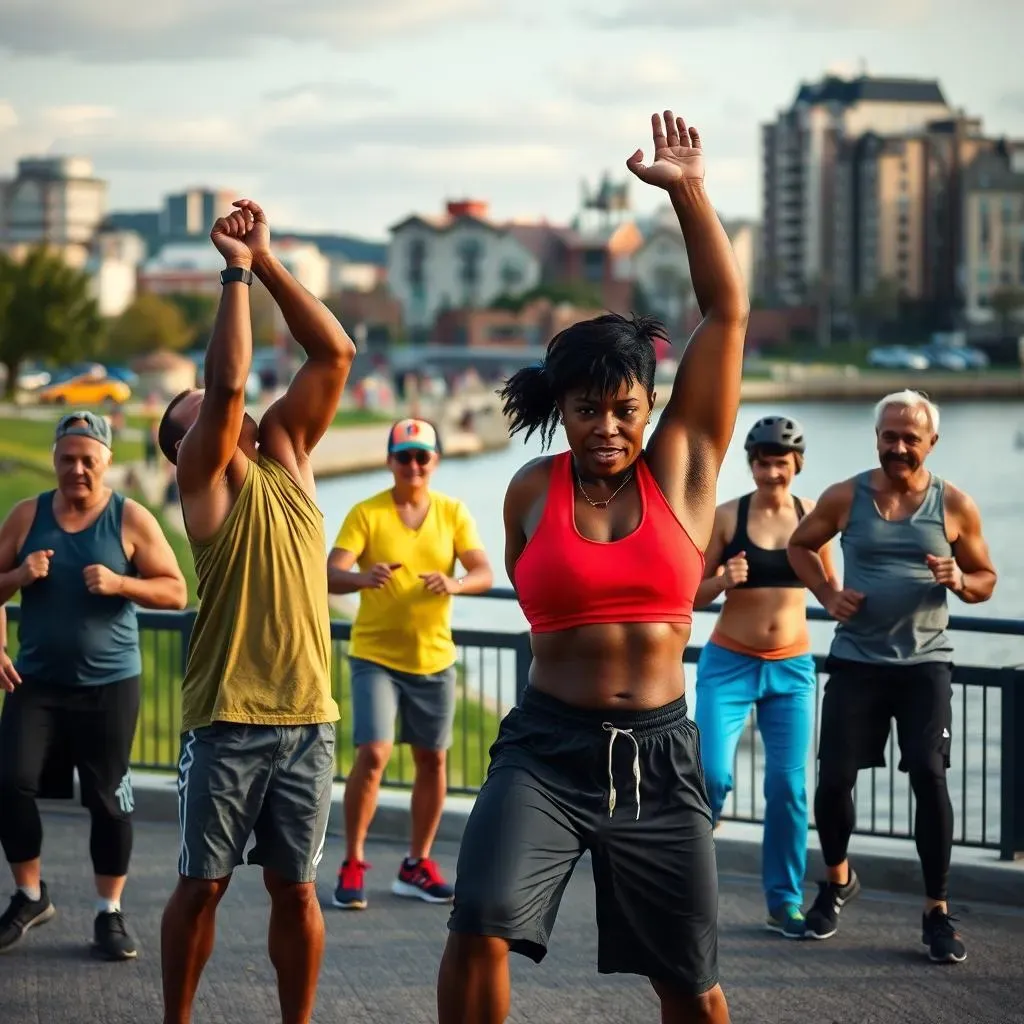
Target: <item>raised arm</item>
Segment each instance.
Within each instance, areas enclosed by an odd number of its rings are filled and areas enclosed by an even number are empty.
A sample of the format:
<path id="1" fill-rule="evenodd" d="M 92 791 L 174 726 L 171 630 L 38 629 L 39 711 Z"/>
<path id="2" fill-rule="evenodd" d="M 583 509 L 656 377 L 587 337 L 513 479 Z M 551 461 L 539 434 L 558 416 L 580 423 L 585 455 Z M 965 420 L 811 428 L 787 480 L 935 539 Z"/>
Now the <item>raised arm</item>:
<path id="1" fill-rule="evenodd" d="M 297 460 L 305 460 L 333 421 L 355 354 L 355 346 L 339 322 L 323 303 L 304 288 L 271 252 L 265 215 L 258 205 L 249 200 L 240 200 L 237 205 L 251 214 L 257 224 L 263 227 L 259 246 L 253 249 L 253 270 L 279 308 L 290 333 L 306 354 L 306 360 L 290 383 L 284 395 L 270 406 L 262 418 L 260 427 L 261 443 L 270 446 L 270 454 L 276 458 L 274 448 L 285 443 Z"/>
<path id="2" fill-rule="evenodd" d="M 672 391 L 647 447 L 648 461 L 657 480 L 670 502 L 706 536 L 710 533 L 716 479 L 732 437 L 740 398 L 744 341 L 750 305 L 732 246 L 704 187 L 704 161 L 700 134 L 667 109 L 663 119 L 655 113 L 652 118 L 654 161 L 648 168 L 642 164 L 643 154 L 638 150 L 626 164 L 644 182 L 667 190 L 679 221 L 685 242 L 692 284 L 702 319 L 681 356 Z M 693 508 L 694 494 L 700 495 L 700 510 Z"/>
<path id="3" fill-rule="evenodd" d="M 946 494 L 947 516 L 953 527 L 953 557 L 948 559 L 931 555 L 927 556 L 927 562 L 937 581 L 949 589 L 965 603 L 972 604 L 984 602 L 991 598 L 997 581 L 997 575 L 983 534 L 980 513 L 975 503 L 967 494 L 947 484 Z"/>
<path id="4" fill-rule="evenodd" d="M 205 390 L 196 421 L 183 439 L 177 456 L 177 483 L 182 494 L 193 494 L 207 490 L 220 481 L 237 450 L 245 411 L 245 385 L 250 371 L 252 355 L 252 336 L 248 284 L 238 280 L 224 284 L 213 331 L 206 352 L 204 375 Z M 211 232 L 212 242 L 225 259 L 226 267 L 251 271 L 252 255 L 248 242 L 254 230 L 251 214 L 237 210 L 227 217 L 218 219 Z"/>

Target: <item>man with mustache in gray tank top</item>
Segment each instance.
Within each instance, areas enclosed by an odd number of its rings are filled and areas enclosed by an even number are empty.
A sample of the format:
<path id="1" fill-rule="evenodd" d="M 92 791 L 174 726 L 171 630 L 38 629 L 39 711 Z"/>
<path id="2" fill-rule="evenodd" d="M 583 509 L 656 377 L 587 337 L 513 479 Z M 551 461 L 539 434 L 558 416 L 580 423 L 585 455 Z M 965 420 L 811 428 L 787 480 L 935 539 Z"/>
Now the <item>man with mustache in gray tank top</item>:
<path id="1" fill-rule="evenodd" d="M 969 496 L 925 468 L 926 459 L 938 441 L 939 411 L 923 394 L 909 390 L 886 396 L 876 406 L 875 428 L 880 466 L 829 488 L 793 533 L 787 552 L 794 570 L 838 624 L 826 665 L 829 675 L 822 704 L 815 814 L 827 876 L 806 918 L 806 936 L 824 940 L 837 932 L 839 911 L 860 892 L 860 882 L 847 860 L 848 843 L 856 822 L 852 791 L 860 768 L 883 767 L 891 720 L 895 717 L 901 756 L 899 769 L 908 773 L 916 801 L 915 837 L 926 888 L 921 938 L 934 962 L 962 962 L 967 952 L 948 912 L 947 884 L 952 845 L 953 813 L 945 777 L 950 764 L 952 649 L 948 634 L 947 591 L 969 604 L 990 599 L 997 581 L 976 506 Z M 840 534 L 844 565 L 843 589 L 836 589 L 825 575 L 818 552 L 834 535 Z"/>

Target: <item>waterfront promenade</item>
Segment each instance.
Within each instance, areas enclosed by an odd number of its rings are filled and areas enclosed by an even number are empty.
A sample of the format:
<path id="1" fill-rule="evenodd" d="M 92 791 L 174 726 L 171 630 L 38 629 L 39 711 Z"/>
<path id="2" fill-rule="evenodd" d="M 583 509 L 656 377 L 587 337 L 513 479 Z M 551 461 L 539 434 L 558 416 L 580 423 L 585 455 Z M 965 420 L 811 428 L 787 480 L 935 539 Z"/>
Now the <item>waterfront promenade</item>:
<path id="1" fill-rule="evenodd" d="M 1020 952 L 1024 943 L 1024 912 L 980 903 L 957 906 L 970 953 L 965 965 L 931 966 L 919 945 L 920 901 L 915 897 L 868 891 L 843 914 L 843 932 L 828 943 L 788 942 L 761 929 L 762 905 L 756 879 L 723 873 L 720 916 L 721 969 L 735 1024 L 1013 1024 L 1024 1022 L 1024 978 Z M 140 822 L 125 906 L 141 952 L 136 963 L 103 964 L 89 960 L 83 939 L 91 929 L 91 887 L 87 857 L 87 818 L 72 810 L 45 813 L 45 872 L 59 915 L 0 960 L 0 1019 L 6 1024 L 151 1024 L 161 1019 L 158 921 L 174 879 L 178 831 L 173 823 Z M 397 899 L 386 891 L 403 848 L 378 842 L 369 846 L 371 908 L 362 914 L 325 910 L 328 937 L 315 1024 L 428 1024 L 435 1021 L 434 983 L 445 936 L 446 909 Z M 646 983 L 636 978 L 597 976 L 593 891 L 588 861 L 583 859 L 566 893 L 549 956 L 540 966 L 513 958 L 513 1024 L 639 1024 L 656 1021 L 656 1004 Z M 195 1024 L 272 1024 L 279 1016 L 265 940 L 268 903 L 256 868 L 238 870 L 220 910 L 216 950 L 202 982 L 194 1016 Z M 342 843 L 332 834 L 322 864 L 319 894 L 328 899 Z M 454 874 L 456 847 L 445 842 L 437 852 L 444 869 Z"/>

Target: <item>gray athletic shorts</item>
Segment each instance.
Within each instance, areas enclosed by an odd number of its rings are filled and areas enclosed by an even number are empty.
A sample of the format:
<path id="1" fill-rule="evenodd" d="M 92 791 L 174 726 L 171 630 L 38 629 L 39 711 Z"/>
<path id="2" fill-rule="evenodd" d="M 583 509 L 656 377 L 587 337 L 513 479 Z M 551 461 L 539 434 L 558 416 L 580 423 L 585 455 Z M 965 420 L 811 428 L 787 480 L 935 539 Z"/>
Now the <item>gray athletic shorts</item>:
<path id="1" fill-rule="evenodd" d="M 294 882 L 314 882 L 325 843 L 334 774 L 335 723 L 298 726 L 260 726 L 217 722 L 182 735 L 178 781 L 181 846 L 178 869 L 182 877 L 216 879 L 227 877 L 245 861 L 244 852 L 251 835 L 256 841 L 248 856 L 248 864 L 261 865 Z"/>
<path id="2" fill-rule="evenodd" d="M 445 751 L 451 744 L 455 709 L 456 669 L 454 665 L 440 672 L 431 674 L 416 674 L 403 672 L 360 658 L 350 657 L 354 745 L 360 745 L 373 742 L 394 742 L 396 714 L 400 725 L 398 741 L 424 750 Z"/>

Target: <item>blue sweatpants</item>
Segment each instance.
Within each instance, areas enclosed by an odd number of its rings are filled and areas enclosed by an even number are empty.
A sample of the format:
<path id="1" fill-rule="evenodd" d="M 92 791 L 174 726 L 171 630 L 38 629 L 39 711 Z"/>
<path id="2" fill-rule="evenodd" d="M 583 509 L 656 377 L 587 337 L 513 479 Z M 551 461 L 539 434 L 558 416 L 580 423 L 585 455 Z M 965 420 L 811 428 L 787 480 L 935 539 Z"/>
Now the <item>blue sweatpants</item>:
<path id="1" fill-rule="evenodd" d="M 811 654 L 776 661 L 739 654 L 710 642 L 703 647 L 697 669 L 695 720 L 700 734 L 703 768 L 712 811 L 716 823 L 728 794 L 733 788 L 733 767 L 736 748 L 753 705 L 757 704 L 757 720 L 765 750 L 764 796 L 766 805 L 762 857 L 763 885 L 769 912 L 778 912 L 784 905 L 802 906 L 802 885 L 806 864 L 808 823 L 806 768 L 813 727 L 816 674 Z"/>

